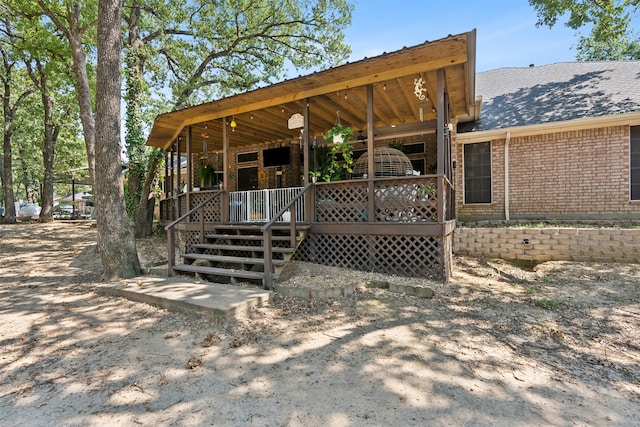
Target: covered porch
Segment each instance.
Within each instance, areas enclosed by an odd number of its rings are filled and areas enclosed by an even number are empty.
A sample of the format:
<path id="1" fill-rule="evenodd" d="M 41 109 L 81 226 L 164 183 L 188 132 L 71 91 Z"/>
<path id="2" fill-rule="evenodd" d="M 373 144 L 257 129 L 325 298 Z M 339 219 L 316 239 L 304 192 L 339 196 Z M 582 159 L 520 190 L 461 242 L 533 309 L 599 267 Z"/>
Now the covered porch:
<path id="1" fill-rule="evenodd" d="M 165 151 L 165 182 L 160 207 L 160 222 L 167 225 L 171 272 L 176 260 L 204 242 L 208 232 L 220 235 L 221 225 L 249 225 L 259 231 L 264 259 L 264 286 L 270 289 L 276 269 L 271 258 L 279 241 L 286 241 L 294 259 L 349 268 L 447 280 L 451 270 L 452 233 L 455 227 L 452 149 L 457 121 L 472 119 L 475 112 L 475 30 L 290 80 L 231 97 L 158 116 L 147 143 Z M 336 123 L 354 130 L 350 146 L 355 160 L 361 159 L 366 172 L 359 174 L 345 168 L 339 181 L 325 182 L 314 174 L 332 142 L 323 138 Z M 411 167 L 409 172 L 387 174 L 375 154 L 389 147 L 404 154 Z M 273 239 L 274 233 L 287 239 Z"/>

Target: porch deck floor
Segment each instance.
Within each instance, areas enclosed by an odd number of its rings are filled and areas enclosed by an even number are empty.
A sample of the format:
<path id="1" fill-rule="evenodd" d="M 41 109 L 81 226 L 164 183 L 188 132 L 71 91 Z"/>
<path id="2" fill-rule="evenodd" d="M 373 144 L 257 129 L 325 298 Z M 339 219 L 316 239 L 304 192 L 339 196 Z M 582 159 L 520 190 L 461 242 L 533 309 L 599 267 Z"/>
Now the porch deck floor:
<path id="1" fill-rule="evenodd" d="M 266 305 L 272 295 L 271 291 L 263 290 L 256 286 L 227 285 L 200 281 L 187 277 L 162 277 L 142 276 L 136 278 L 100 284 L 96 290 L 100 293 L 117 296 L 187 314 L 203 317 L 212 322 L 224 322 L 236 319 L 246 314 L 253 307 Z"/>

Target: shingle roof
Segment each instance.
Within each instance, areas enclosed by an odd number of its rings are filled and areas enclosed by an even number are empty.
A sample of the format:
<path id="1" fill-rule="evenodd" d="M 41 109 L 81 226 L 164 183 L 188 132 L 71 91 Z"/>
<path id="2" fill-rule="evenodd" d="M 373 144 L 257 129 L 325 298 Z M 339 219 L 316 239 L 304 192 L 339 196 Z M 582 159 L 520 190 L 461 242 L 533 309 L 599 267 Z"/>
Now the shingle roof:
<path id="1" fill-rule="evenodd" d="M 509 128 L 536 124 L 556 122 L 580 118 L 602 116 L 632 112 L 640 112 L 640 61 L 595 61 L 593 62 L 568 62 L 522 68 L 504 68 L 478 73 L 476 77 L 476 95 L 482 96 L 480 120 L 476 122 L 461 124 L 457 132 L 465 132 Z"/>

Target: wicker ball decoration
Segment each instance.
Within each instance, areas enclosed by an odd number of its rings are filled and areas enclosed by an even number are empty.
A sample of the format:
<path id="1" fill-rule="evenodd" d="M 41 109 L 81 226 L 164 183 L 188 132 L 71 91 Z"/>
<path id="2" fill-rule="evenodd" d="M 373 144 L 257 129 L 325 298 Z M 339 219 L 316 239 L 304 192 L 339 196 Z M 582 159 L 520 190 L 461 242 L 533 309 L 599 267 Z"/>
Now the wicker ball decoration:
<path id="1" fill-rule="evenodd" d="M 408 157 L 398 149 L 387 147 L 379 147 L 374 149 L 374 168 L 376 177 L 401 176 L 405 176 L 412 175 L 413 171 L 412 165 Z M 364 178 L 368 170 L 368 153 L 365 153 L 354 163 L 352 177 L 355 178 Z"/>

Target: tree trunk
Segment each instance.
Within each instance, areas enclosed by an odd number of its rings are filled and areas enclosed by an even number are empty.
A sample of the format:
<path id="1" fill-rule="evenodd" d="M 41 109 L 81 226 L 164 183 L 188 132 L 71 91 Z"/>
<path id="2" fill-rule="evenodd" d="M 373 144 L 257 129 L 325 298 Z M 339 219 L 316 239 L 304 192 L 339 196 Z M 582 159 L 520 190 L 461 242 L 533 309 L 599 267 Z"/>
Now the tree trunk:
<path id="1" fill-rule="evenodd" d="M 3 191 L 5 211 L 4 215 L 1 219 L 3 224 L 13 224 L 16 222 L 15 197 L 13 188 L 12 167 L 12 163 L 11 132 L 7 128 L 6 123 L 3 138 Z"/>
<path id="2" fill-rule="evenodd" d="M 44 141 L 42 153 L 43 157 L 44 173 L 42 196 L 41 204 L 42 208 L 39 219 L 40 222 L 44 223 L 53 222 L 53 216 L 54 190 L 53 186 L 54 174 L 53 170 L 54 166 L 54 147 L 58 132 L 53 122 L 53 101 L 47 90 L 46 86 L 41 89 L 43 108 L 44 106 L 45 126 Z"/>
<path id="3" fill-rule="evenodd" d="M 6 73 L 3 83 L 3 115 L 4 119 L 3 138 L 3 190 L 5 210 L 4 217 L 0 218 L 4 224 L 14 224 L 16 221 L 15 200 L 15 196 L 13 188 L 13 179 L 12 174 L 13 170 L 12 161 L 12 136 L 13 110 L 10 105 L 11 99 L 11 90 L 10 79 L 11 67 L 8 62 L 5 55 L 3 55 L 4 66 Z"/>
<path id="4" fill-rule="evenodd" d="M 94 185 L 94 192 L 99 240 L 98 247 L 103 267 L 103 276 L 105 280 L 134 277 L 140 273 L 140 266 L 136 248 L 133 225 L 126 212 L 121 168 L 120 149 L 120 119 L 121 53 L 122 44 L 120 27 L 121 19 L 121 4 L 119 0 L 98 0 L 98 60 L 96 93 L 95 176 L 100 176 L 100 181 Z"/>
<path id="5" fill-rule="evenodd" d="M 142 102 L 144 91 L 144 71 L 145 57 L 140 53 L 145 43 L 140 39 L 139 28 L 141 10 L 139 2 L 132 2 L 129 9 L 130 13 L 127 17 L 128 36 L 127 40 L 128 45 L 125 57 L 126 75 L 126 90 L 125 94 L 126 110 L 126 132 L 125 139 L 129 164 L 127 184 L 128 193 L 129 213 L 135 223 L 135 234 L 137 238 L 151 236 L 153 229 L 153 210 L 155 206 L 155 201 L 149 198 L 156 174 L 160 153 L 156 150 L 148 150 L 145 144 L 145 139 L 143 135 Z"/>
<path id="6" fill-rule="evenodd" d="M 53 186 L 54 174 L 53 170 L 54 166 L 54 148 L 60 128 L 54 125 L 53 114 L 53 99 L 49 91 L 48 81 L 48 77 L 39 60 L 35 60 L 35 70 L 30 60 L 25 61 L 29 75 L 35 86 L 40 92 L 43 109 L 44 123 L 44 137 L 42 153 L 43 157 L 44 174 L 42 186 L 41 203 L 42 209 L 39 218 L 39 222 L 44 223 L 53 222 L 53 217 L 54 190 Z"/>
<path id="7" fill-rule="evenodd" d="M 150 198 L 151 190 L 160 162 L 162 159 L 162 151 L 155 148 L 149 158 L 149 165 L 147 170 L 147 174 L 141 193 L 141 200 L 136 212 L 135 221 L 135 233 L 137 238 L 146 237 L 151 235 L 153 231 L 153 211 L 155 207 L 155 198 Z M 146 201 L 146 203 L 141 202 Z"/>
<path id="8" fill-rule="evenodd" d="M 82 47 L 82 34 L 80 30 L 74 26 L 70 25 L 68 37 L 71 49 L 73 60 L 73 69 L 76 85 L 76 94 L 78 102 L 82 127 L 87 155 L 89 171 L 92 183 L 95 184 L 95 137 L 95 119 L 91 99 L 91 94 L 87 69 L 86 56 Z"/>

